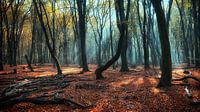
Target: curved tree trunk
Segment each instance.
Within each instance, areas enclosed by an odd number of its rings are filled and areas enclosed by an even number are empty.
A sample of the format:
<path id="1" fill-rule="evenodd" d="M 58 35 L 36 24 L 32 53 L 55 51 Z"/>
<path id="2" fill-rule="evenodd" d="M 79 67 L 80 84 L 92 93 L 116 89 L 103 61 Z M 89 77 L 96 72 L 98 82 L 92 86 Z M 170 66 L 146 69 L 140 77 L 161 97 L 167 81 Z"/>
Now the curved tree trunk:
<path id="1" fill-rule="evenodd" d="M 57 74 L 60 75 L 62 74 L 62 69 L 61 71 L 60 65 L 54 53 L 53 49 L 50 44 L 49 39 L 48 33 L 47 33 L 43 19 L 41 12 L 39 12 L 39 10 L 36 0 L 33 0 L 34 4 L 34 5 L 36 9 L 37 14 L 40 21 L 41 26 L 44 33 L 47 46 L 49 50 L 50 54 L 56 65 L 57 69 Z"/>
<path id="2" fill-rule="evenodd" d="M 117 61 L 121 53 L 123 48 L 123 44 L 126 38 L 125 39 L 126 27 L 127 27 L 126 24 L 127 26 L 126 22 L 122 22 L 126 20 L 125 14 L 124 11 L 124 2 L 121 0 L 115 0 L 115 5 L 117 17 L 117 22 L 118 28 L 120 32 L 120 37 L 118 43 L 118 45 L 116 53 L 105 65 L 100 67 L 96 69 L 95 73 L 96 75 L 96 79 L 101 79 L 103 78 L 102 73 L 103 71 L 107 69 L 116 61 Z M 127 1 L 130 2 L 130 0 Z"/>
<path id="3" fill-rule="evenodd" d="M 156 13 L 158 26 L 159 34 L 161 45 L 161 50 L 162 54 L 161 59 L 161 69 L 162 73 L 160 81 L 158 85 L 158 87 L 167 87 L 171 86 L 172 72 L 172 66 L 171 57 L 170 44 L 169 40 L 167 27 L 165 17 L 164 12 L 161 5 L 161 0 L 159 2 L 154 0 L 151 0 L 152 3 L 154 7 Z"/>

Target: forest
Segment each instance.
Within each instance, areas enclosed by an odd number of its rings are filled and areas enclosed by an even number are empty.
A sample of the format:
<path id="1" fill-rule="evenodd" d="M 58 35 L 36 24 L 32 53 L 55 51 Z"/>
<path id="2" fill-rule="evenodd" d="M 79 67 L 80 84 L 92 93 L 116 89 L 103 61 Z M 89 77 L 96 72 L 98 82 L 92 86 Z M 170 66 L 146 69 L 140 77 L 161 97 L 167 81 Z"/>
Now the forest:
<path id="1" fill-rule="evenodd" d="M 200 0 L 0 0 L 0 111 L 5 112 L 84 112 L 162 112 L 196 112 L 200 111 Z"/>

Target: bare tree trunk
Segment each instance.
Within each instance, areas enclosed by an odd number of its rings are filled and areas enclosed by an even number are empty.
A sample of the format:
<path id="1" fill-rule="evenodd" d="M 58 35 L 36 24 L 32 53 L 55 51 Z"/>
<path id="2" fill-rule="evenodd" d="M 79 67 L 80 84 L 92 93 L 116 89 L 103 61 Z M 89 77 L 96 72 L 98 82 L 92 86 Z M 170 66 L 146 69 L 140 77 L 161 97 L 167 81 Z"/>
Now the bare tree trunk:
<path id="1" fill-rule="evenodd" d="M 37 14 L 34 7 L 32 10 L 32 39 L 31 46 L 30 57 L 29 55 L 30 59 L 29 57 L 30 65 L 31 65 L 33 61 L 33 56 L 35 53 L 35 48 L 36 34 L 36 21 L 37 17 L 36 16 Z M 33 71 L 32 69 L 31 71 Z"/>
<path id="2" fill-rule="evenodd" d="M 25 58 L 27 62 L 28 66 L 32 73 L 33 71 L 34 73 L 33 67 L 32 69 L 30 58 L 29 60 L 27 55 L 25 55 Z"/>
<path id="3" fill-rule="evenodd" d="M 89 71 L 88 65 L 87 64 L 86 49 L 86 43 L 85 45 L 86 41 L 86 26 L 85 28 L 86 22 L 85 24 L 86 20 L 85 22 L 86 16 L 86 0 L 81 0 L 83 1 L 77 0 L 77 5 L 79 17 L 79 32 L 81 44 L 81 54 L 82 62 L 83 72 L 85 72 Z"/>
<path id="4" fill-rule="evenodd" d="M 198 5 L 198 0 L 193 0 L 191 1 L 192 3 L 193 15 L 194 27 L 194 31 L 195 45 L 195 66 L 198 67 L 200 66 L 200 61 L 199 57 L 200 59 L 199 52 L 200 52 L 199 49 L 199 40 L 200 42 L 199 36 L 198 38 L 199 33 L 198 29 L 200 28 L 200 22 L 198 22 L 198 20 L 199 18 L 200 19 L 199 17 L 198 19 L 198 13 L 197 9 L 198 7 L 197 3 Z"/>
<path id="5" fill-rule="evenodd" d="M 127 59 L 127 54 L 128 40 L 129 35 L 128 32 L 128 21 L 130 9 L 130 0 L 128 0 L 127 7 L 126 15 L 124 16 L 126 16 L 125 19 L 126 27 L 125 28 L 125 32 L 124 39 L 125 37 L 123 44 L 122 48 L 123 47 L 122 49 L 121 56 L 122 63 L 120 72 L 121 70 L 121 72 L 125 72 L 129 71 Z"/>
<path id="6" fill-rule="evenodd" d="M 67 31 L 67 26 L 66 21 L 67 23 L 66 18 L 66 16 L 63 12 L 63 33 L 64 41 L 64 45 L 63 49 L 64 51 L 63 56 L 65 65 L 66 64 L 68 64 L 68 52 L 67 54 L 68 50 L 68 44 Z"/>
<path id="7" fill-rule="evenodd" d="M 56 41 L 55 28 L 55 0 L 52 0 L 52 38 L 51 36 L 52 40 L 52 46 L 53 52 L 55 56 L 57 55 L 56 48 Z M 53 63 L 56 63 L 54 61 L 53 59 Z M 54 65 L 55 67 L 55 64 Z"/>
<path id="8" fill-rule="evenodd" d="M 36 9 L 37 14 L 40 21 L 41 26 L 45 36 L 46 43 L 52 58 L 54 61 L 56 65 L 57 69 L 57 74 L 60 75 L 62 74 L 62 69 L 61 71 L 60 65 L 57 59 L 51 46 L 49 41 L 49 37 L 47 32 L 45 26 L 42 15 L 41 5 L 41 1 L 39 0 L 40 12 L 36 1 L 37 0 L 33 0 L 34 4 L 34 5 Z"/>
<path id="9" fill-rule="evenodd" d="M 189 56 L 189 50 L 186 36 L 185 35 L 185 30 L 184 19 L 183 15 L 184 16 L 183 1 L 181 0 L 182 4 L 181 8 L 177 0 L 175 0 L 177 5 L 177 6 L 180 16 L 181 21 L 180 25 L 181 23 L 181 28 L 183 36 L 183 40 L 184 48 L 185 57 L 184 61 L 185 61 L 189 64 L 190 63 Z"/>
<path id="10" fill-rule="evenodd" d="M 112 28 L 112 23 L 111 19 L 112 21 L 111 7 L 111 1 L 113 0 L 109 0 L 109 19 L 110 27 L 109 25 L 110 35 L 110 43 L 111 47 L 110 45 L 111 50 L 111 54 L 112 58 L 114 55 L 114 51 L 113 48 L 114 50 L 113 45 L 113 40 L 112 31 L 113 33 Z M 115 64 L 114 62 L 112 67 L 113 67 L 114 70 L 115 68 Z"/>
<path id="11" fill-rule="evenodd" d="M 118 28 L 120 32 L 120 37 L 118 43 L 118 45 L 116 53 L 105 65 L 100 67 L 96 69 L 95 73 L 96 75 L 96 79 L 101 79 L 103 78 L 102 73 L 104 71 L 110 67 L 115 61 L 117 61 L 122 51 L 123 45 L 124 43 L 127 24 L 124 22 L 122 21 L 126 21 L 126 19 L 124 11 L 124 4 L 122 0 L 115 0 L 115 4 L 116 12 L 117 16 L 119 16 L 117 20 Z M 130 0 L 129 1 L 130 3 Z"/>
<path id="12" fill-rule="evenodd" d="M 2 4 L 3 4 L 1 0 L 0 3 L 0 71 L 4 69 L 3 66 L 3 35 L 4 37 L 3 32 L 3 12 L 2 7 L 3 9 Z"/>
<path id="13" fill-rule="evenodd" d="M 140 31 L 142 36 L 143 42 L 143 50 L 144 54 L 143 52 L 144 56 L 144 66 L 145 68 L 149 68 L 149 52 L 147 42 L 146 27 L 146 0 L 143 0 L 143 9 L 144 13 L 143 11 L 144 17 L 143 23 L 141 22 L 139 10 L 140 6 L 139 8 L 139 0 L 137 0 L 137 11 L 139 23 Z"/>
<path id="14" fill-rule="evenodd" d="M 147 37 L 146 28 L 147 21 L 146 12 L 146 0 L 143 0 L 143 6 L 144 14 L 143 29 L 143 34 L 142 32 L 143 39 L 143 43 L 144 57 L 144 65 L 145 69 L 148 69 L 149 67 L 149 49 L 148 42 L 146 41 L 148 41 Z"/>
<path id="15" fill-rule="evenodd" d="M 160 81 L 158 85 L 158 87 L 167 87 L 171 86 L 172 72 L 172 67 L 171 56 L 170 45 L 168 33 L 164 12 L 161 5 L 161 0 L 159 1 L 151 0 L 152 3 L 154 7 L 156 13 L 158 26 L 159 34 L 161 45 L 162 57 L 161 61 L 162 65 L 161 69 L 162 73 Z"/>
<path id="16" fill-rule="evenodd" d="M 200 54 L 200 1 L 198 1 L 198 28 L 197 28 L 199 33 L 198 36 L 198 41 L 199 49 L 198 47 L 199 51 Z M 198 59 L 197 66 L 200 67 L 200 55 L 198 53 Z"/>

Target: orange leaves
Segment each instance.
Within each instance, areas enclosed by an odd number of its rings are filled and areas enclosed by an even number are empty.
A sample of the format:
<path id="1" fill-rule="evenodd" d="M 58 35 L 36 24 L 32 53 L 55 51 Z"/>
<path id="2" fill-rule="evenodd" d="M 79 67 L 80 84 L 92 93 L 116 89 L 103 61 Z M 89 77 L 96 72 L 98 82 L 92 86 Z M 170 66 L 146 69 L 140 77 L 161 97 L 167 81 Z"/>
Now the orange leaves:
<path id="1" fill-rule="evenodd" d="M 119 69 L 114 70 L 110 68 L 105 71 L 104 75 L 106 78 L 102 80 L 96 81 L 95 78 L 94 72 L 96 68 L 96 65 L 89 65 L 91 71 L 83 74 L 77 74 L 82 70 L 76 66 L 71 66 L 69 67 L 62 67 L 63 73 L 66 74 L 70 74 L 68 78 L 66 75 L 67 79 L 71 80 L 70 85 L 62 89 L 63 93 L 61 97 L 70 99 L 80 104 L 84 104 L 87 108 L 81 109 L 74 109 L 66 105 L 44 105 L 22 104 L 18 104 L 11 108 L 7 109 L 7 111 L 14 111 L 18 112 L 23 110 L 24 111 L 46 111 L 50 112 L 59 111 L 70 111 L 83 112 L 81 111 L 90 112 L 109 112 L 113 111 L 120 112 L 129 112 L 166 111 L 199 111 L 198 109 L 190 106 L 189 104 L 190 102 L 185 95 L 183 87 L 174 85 L 167 91 L 156 88 L 157 82 L 158 84 L 158 79 L 154 78 L 158 75 L 151 70 L 144 71 L 144 69 L 141 69 L 138 71 L 131 69 L 130 72 L 125 73 L 121 73 L 118 71 Z M 44 66 L 34 66 L 36 72 L 29 72 L 28 69 L 23 70 L 19 71 L 21 75 L 15 75 L 18 77 L 24 76 L 34 77 L 56 75 L 56 70 L 52 66 L 46 65 Z M 199 88 L 196 86 L 192 85 L 193 95 L 196 99 L 200 99 Z M 199 76 L 199 71 L 193 69 L 192 73 L 196 76 Z M 3 80 L 3 75 L 0 75 L 0 79 Z M 54 90 L 45 92 L 49 93 L 54 92 Z M 174 74 L 173 77 L 180 77 Z M 178 73 L 180 71 L 174 71 Z M 12 76 L 13 74 L 7 75 Z M 37 95 L 36 93 L 32 96 Z"/>

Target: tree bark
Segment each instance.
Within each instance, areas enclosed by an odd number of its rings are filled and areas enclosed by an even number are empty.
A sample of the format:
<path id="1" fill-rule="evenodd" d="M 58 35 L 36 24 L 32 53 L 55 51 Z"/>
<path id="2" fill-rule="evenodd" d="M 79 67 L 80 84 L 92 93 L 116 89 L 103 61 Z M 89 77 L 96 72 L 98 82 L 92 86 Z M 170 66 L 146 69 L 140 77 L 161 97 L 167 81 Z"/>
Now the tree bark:
<path id="1" fill-rule="evenodd" d="M 68 52 L 67 54 L 68 48 L 68 44 L 67 31 L 67 26 L 66 21 L 67 23 L 66 18 L 66 16 L 63 12 L 63 33 L 64 43 L 63 41 L 64 45 L 63 49 L 64 51 L 63 56 L 64 60 L 64 64 L 68 64 Z"/>
<path id="2" fill-rule="evenodd" d="M 143 42 L 143 47 L 144 61 L 144 68 L 149 68 L 149 53 L 147 41 L 146 26 L 146 0 L 143 0 L 143 9 L 144 13 L 143 11 L 144 14 L 144 18 L 143 23 L 141 21 L 140 16 L 140 12 L 139 8 L 140 10 L 139 4 L 139 0 L 137 0 L 137 11 L 139 23 L 140 31 L 142 36 Z"/>
<path id="3" fill-rule="evenodd" d="M 127 59 L 127 55 L 128 41 L 129 34 L 128 33 L 128 22 L 129 18 L 130 6 L 130 0 L 128 0 L 126 13 L 125 17 L 126 15 L 125 20 L 125 25 L 126 23 L 125 32 L 124 39 L 125 37 L 122 50 L 121 55 L 121 59 L 122 61 L 121 70 L 119 71 L 124 72 L 128 72 L 129 71 Z M 123 22 L 122 20 L 121 22 Z M 124 8 L 123 9 L 124 11 Z"/>
<path id="4" fill-rule="evenodd" d="M 175 0 L 177 5 L 177 6 L 180 16 L 181 23 L 179 24 L 181 24 L 181 28 L 183 36 L 182 39 L 183 37 L 183 41 L 184 47 L 183 45 L 184 49 L 185 57 L 184 61 L 188 63 L 189 64 L 190 63 L 189 56 L 189 51 L 187 39 L 185 35 L 185 31 L 184 18 L 184 13 L 183 4 L 183 0 L 182 2 L 182 6 L 180 6 L 177 0 Z"/>
<path id="5" fill-rule="evenodd" d="M 161 50 L 162 54 L 161 59 L 162 66 L 161 69 L 162 73 L 161 77 L 160 82 L 159 82 L 157 87 L 169 87 L 171 86 L 172 72 L 172 67 L 171 56 L 170 45 L 168 33 L 164 12 L 161 5 L 161 0 L 157 1 L 153 0 L 151 0 L 152 3 L 156 13 L 158 26 L 160 40 L 161 44 Z"/>
<path id="6" fill-rule="evenodd" d="M 142 35 L 143 39 L 143 43 L 144 57 L 144 68 L 147 69 L 149 68 L 149 49 L 148 42 L 146 41 L 148 41 L 146 29 L 147 20 L 146 13 L 146 0 L 143 0 L 143 6 L 144 16 L 143 25 L 143 29 L 142 33 L 143 31 Z"/>
<path id="7" fill-rule="evenodd" d="M 47 32 L 45 26 L 43 19 L 42 14 L 40 11 L 42 11 L 41 9 L 39 12 L 39 10 L 36 0 L 33 0 L 34 4 L 34 5 L 36 9 L 37 14 L 40 21 L 41 26 L 45 36 L 46 43 L 52 58 L 54 61 L 56 65 L 57 69 L 57 74 L 60 75 L 62 74 L 62 69 L 61 71 L 60 65 L 57 59 L 51 46 L 49 41 L 49 37 Z M 40 10 L 41 8 L 41 1 L 39 0 Z"/>
<path id="8" fill-rule="evenodd" d="M 115 4 L 116 12 L 117 16 L 120 16 L 118 17 L 117 18 L 117 23 L 119 31 L 120 31 L 120 37 L 118 43 L 118 45 L 116 53 L 105 65 L 100 67 L 96 69 L 95 73 L 96 75 L 96 79 L 102 79 L 103 77 L 102 72 L 109 68 L 115 61 L 117 61 L 122 51 L 123 45 L 125 40 L 126 26 L 127 28 L 126 24 L 127 26 L 126 22 L 123 21 L 126 21 L 125 14 L 123 11 L 124 11 L 124 5 L 122 0 L 115 0 Z"/>
<path id="9" fill-rule="evenodd" d="M 114 55 L 114 51 L 113 48 L 114 50 L 113 45 L 113 38 L 112 31 L 113 33 L 112 28 L 112 23 L 111 18 L 112 20 L 111 7 L 111 1 L 113 0 L 109 0 L 109 19 L 110 27 L 109 25 L 110 35 L 110 43 L 111 47 L 110 45 L 111 50 L 111 54 L 112 58 Z M 114 62 L 112 67 L 113 67 L 114 70 L 115 68 L 115 64 Z"/>
<path id="10" fill-rule="evenodd" d="M 0 71 L 4 69 L 3 66 L 3 12 L 2 7 L 3 9 L 2 4 L 3 4 L 1 0 L 0 2 Z"/>
<path id="11" fill-rule="evenodd" d="M 27 55 L 25 55 L 25 58 L 27 62 L 28 66 L 32 73 L 33 71 L 34 73 L 33 67 L 32 69 L 30 58 L 29 60 Z"/>
<path id="12" fill-rule="evenodd" d="M 80 41 L 81 47 L 81 54 L 82 64 L 83 70 L 81 71 L 85 72 L 89 71 L 88 65 L 87 64 L 86 49 L 86 28 L 85 24 L 86 26 L 86 20 L 85 22 L 86 16 L 86 0 L 77 0 L 77 5 L 79 17 L 79 24 L 78 22 L 79 26 L 79 34 L 81 41 L 80 39 L 81 43 Z"/>
<path id="13" fill-rule="evenodd" d="M 198 4 L 197 6 L 198 2 L 197 0 L 191 0 L 192 4 L 193 16 L 194 26 L 194 30 L 193 31 L 195 32 L 193 32 L 195 40 L 195 66 L 198 67 L 200 66 L 200 61 L 199 56 L 200 58 L 199 53 L 199 42 L 200 40 L 198 36 L 199 34 L 198 28 L 199 30 L 200 26 L 199 28 L 198 18 L 198 10 L 197 12 Z"/>

